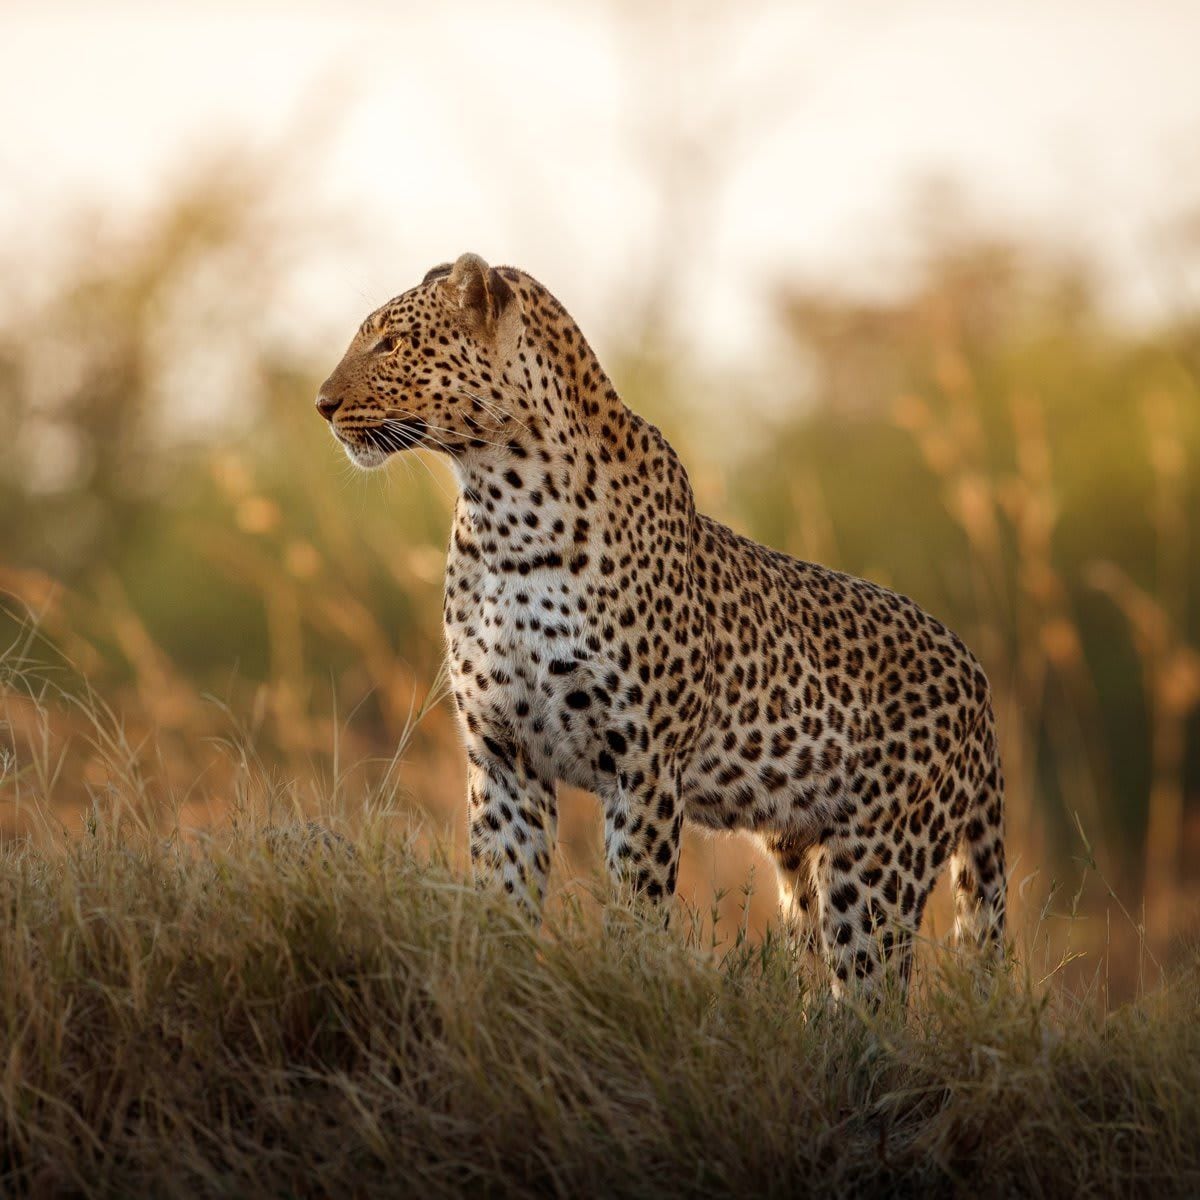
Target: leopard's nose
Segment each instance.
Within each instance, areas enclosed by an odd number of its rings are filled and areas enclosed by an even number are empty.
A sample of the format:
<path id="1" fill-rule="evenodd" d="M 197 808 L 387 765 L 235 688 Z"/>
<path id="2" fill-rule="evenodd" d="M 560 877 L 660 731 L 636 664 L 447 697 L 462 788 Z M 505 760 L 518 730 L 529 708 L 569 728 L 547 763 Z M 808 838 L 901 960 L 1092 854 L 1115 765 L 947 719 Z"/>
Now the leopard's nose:
<path id="1" fill-rule="evenodd" d="M 339 398 L 323 391 L 317 396 L 316 406 L 320 414 L 327 420 L 331 420 L 343 401 Z"/>

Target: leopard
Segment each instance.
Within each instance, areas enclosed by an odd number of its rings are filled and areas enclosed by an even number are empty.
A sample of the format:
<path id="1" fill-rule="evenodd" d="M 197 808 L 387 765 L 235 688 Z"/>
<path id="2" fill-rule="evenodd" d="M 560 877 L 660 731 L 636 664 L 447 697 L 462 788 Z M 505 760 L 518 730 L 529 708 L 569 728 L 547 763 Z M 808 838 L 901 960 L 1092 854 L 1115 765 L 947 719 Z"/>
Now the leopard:
<path id="1" fill-rule="evenodd" d="M 947 863 L 953 885 L 956 942 L 995 953 L 1004 943 L 1006 896 L 1002 773 L 989 679 L 962 640 L 909 598 L 878 584 L 771 549 L 698 512 L 687 470 L 661 431 L 626 406 L 567 308 L 528 273 L 468 253 L 431 269 L 419 284 L 369 313 L 317 396 L 317 408 L 354 465 L 370 471 L 401 453 L 426 449 L 447 457 L 457 486 L 445 568 L 443 619 L 449 678 L 466 757 L 469 854 L 476 883 L 501 890 L 536 921 L 543 908 L 555 845 L 558 784 L 593 792 L 602 807 L 606 874 L 652 912 L 667 909 L 676 890 L 683 826 L 755 838 L 775 866 L 783 926 L 822 955 L 836 998 L 855 988 L 877 994 L 889 977 L 908 985 L 914 943 L 932 887 Z"/>

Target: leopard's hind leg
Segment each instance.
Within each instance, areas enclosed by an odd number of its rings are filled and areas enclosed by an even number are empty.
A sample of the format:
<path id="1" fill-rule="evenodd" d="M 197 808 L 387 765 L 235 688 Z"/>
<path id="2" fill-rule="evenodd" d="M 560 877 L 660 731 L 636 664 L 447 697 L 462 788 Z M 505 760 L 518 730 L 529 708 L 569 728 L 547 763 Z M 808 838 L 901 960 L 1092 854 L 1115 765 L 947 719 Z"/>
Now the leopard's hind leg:
<path id="1" fill-rule="evenodd" d="M 988 710 L 977 727 L 975 751 L 982 779 L 968 807 L 958 843 L 951 858 L 951 873 L 956 909 L 955 935 L 958 945 L 973 945 L 987 950 L 998 959 L 1004 952 L 1007 878 L 1005 858 L 1003 777 L 998 755 L 993 718 Z"/>
<path id="2" fill-rule="evenodd" d="M 787 938 L 798 951 L 807 952 L 815 950 L 818 943 L 817 917 L 818 909 L 814 878 L 814 856 L 816 848 L 807 841 L 792 834 L 776 833 L 763 837 L 763 844 L 774 862 L 778 886 L 781 924 Z"/>

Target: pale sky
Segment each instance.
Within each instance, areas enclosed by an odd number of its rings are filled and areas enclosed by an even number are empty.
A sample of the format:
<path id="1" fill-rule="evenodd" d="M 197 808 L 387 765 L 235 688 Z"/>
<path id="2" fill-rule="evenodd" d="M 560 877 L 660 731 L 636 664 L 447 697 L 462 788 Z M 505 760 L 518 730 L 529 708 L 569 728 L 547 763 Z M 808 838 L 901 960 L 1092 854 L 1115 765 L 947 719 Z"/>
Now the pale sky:
<path id="1" fill-rule="evenodd" d="M 1200 205 L 1200 3 L 1039 0 L 798 4 L 537 2 L 437 4 L 246 0 L 236 3 L 10 3 L 0 18 L 0 238 L 34 260 L 72 209 L 89 202 L 133 223 L 199 145 L 270 145 L 289 128 L 312 126 L 312 151 L 292 179 L 296 207 L 345 224 L 348 241 L 297 265 L 297 304 L 320 337 L 346 338 L 369 304 L 412 286 L 427 267 L 467 249 L 531 270 L 565 300 L 586 332 L 621 319 L 621 293 L 653 265 L 671 263 L 685 325 L 716 358 L 735 361 L 759 344 L 763 299 L 786 278 L 881 291 L 895 285 L 910 257 L 914 186 L 932 174 L 958 178 L 986 220 L 1089 253 L 1103 265 L 1115 305 L 1136 316 L 1177 302 L 1160 240 L 1181 211 Z"/>

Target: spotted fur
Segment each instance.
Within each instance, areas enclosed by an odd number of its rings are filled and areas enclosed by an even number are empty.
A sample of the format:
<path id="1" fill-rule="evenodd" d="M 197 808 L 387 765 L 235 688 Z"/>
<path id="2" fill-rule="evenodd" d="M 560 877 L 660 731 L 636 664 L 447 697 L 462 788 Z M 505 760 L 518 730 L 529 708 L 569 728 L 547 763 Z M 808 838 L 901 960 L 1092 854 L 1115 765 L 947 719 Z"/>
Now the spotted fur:
<path id="1" fill-rule="evenodd" d="M 759 837 L 777 864 L 786 918 L 819 939 L 833 971 L 835 992 L 852 978 L 874 987 L 890 963 L 906 980 L 912 939 L 939 870 L 950 862 L 961 938 L 998 944 L 1003 936 L 1005 893 L 1001 776 L 988 683 L 976 660 L 957 637 L 907 598 L 877 585 L 767 549 L 696 511 L 687 473 L 661 432 L 623 405 L 580 330 L 557 300 L 527 274 L 465 255 L 369 316 L 319 395 L 318 407 L 355 463 L 375 468 L 396 451 L 419 445 L 448 454 L 460 484 L 445 575 L 444 620 L 453 688 L 467 752 L 471 857 L 477 877 L 500 885 L 536 913 L 546 888 L 556 825 L 555 783 L 562 780 L 599 794 L 609 871 L 649 901 L 665 901 L 675 890 L 683 823 Z"/>

